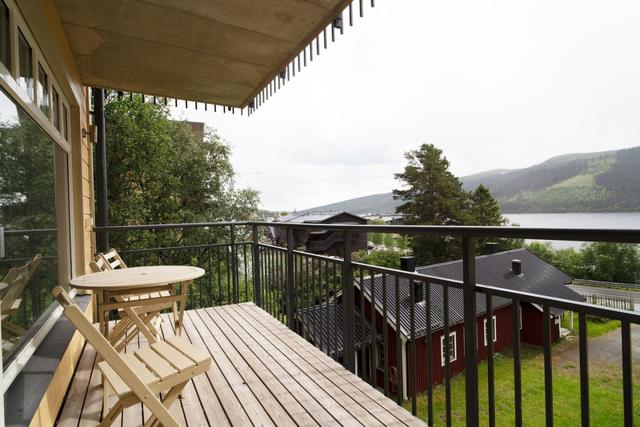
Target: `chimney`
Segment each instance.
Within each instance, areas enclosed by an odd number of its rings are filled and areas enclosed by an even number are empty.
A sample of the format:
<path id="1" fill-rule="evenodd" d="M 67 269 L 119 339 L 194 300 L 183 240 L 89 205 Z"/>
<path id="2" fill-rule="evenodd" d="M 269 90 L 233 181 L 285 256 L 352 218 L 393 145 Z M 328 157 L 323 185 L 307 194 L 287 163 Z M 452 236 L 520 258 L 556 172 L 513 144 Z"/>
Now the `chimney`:
<path id="1" fill-rule="evenodd" d="M 486 242 L 484 246 L 484 253 L 487 255 L 494 254 L 501 251 L 498 243 L 494 242 Z"/>
<path id="2" fill-rule="evenodd" d="M 424 287 L 424 283 L 420 282 L 411 281 L 413 287 L 414 295 L 414 302 L 416 303 L 421 302 L 425 300 Z M 416 261 L 415 257 L 410 257 L 406 256 L 400 258 L 401 264 L 401 270 L 411 272 L 415 272 L 416 268 Z"/>
<path id="3" fill-rule="evenodd" d="M 517 259 L 513 259 L 512 262 L 512 267 L 511 269 L 513 274 L 516 275 L 521 275 L 522 273 L 522 264 L 521 260 Z"/>

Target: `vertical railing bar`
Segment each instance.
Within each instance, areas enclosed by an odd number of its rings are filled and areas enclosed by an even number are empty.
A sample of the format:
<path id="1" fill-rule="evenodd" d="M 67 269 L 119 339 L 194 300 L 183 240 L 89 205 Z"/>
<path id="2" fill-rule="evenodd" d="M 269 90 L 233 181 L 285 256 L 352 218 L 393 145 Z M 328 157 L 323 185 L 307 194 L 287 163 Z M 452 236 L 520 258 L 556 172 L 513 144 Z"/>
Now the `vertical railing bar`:
<path id="1" fill-rule="evenodd" d="M 360 360 L 359 369 L 360 377 L 365 380 L 365 372 L 366 374 L 365 365 L 365 350 L 364 345 L 366 338 L 365 318 L 364 303 L 365 300 L 364 295 L 364 272 L 362 268 L 359 269 L 360 297 L 360 330 L 362 335 L 361 338 L 360 347 L 359 362 Z"/>
<path id="2" fill-rule="evenodd" d="M 371 305 L 370 314 L 371 326 L 370 349 L 370 383 L 374 388 L 376 385 L 376 375 L 377 371 L 376 360 L 376 352 L 374 352 L 377 342 L 376 314 L 377 310 L 376 306 L 375 289 L 375 275 L 373 271 L 369 271 L 370 276 L 371 290 Z"/>
<path id="3" fill-rule="evenodd" d="M 232 298 L 232 294 L 231 265 L 231 260 L 232 256 L 231 255 L 232 247 L 228 243 L 225 248 L 225 255 L 226 257 L 225 262 L 227 281 L 227 304 L 231 304 Z"/>
<path id="4" fill-rule="evenodd" d="M 450 338 L 449 325 L 449 287 L 443 284 L 443 299 L 444 333 L 444 338 L 443 342 L 444 346 L 443 351 L 445 359 L 445 410 L 446 426 L 450 427 L 452 420 L 451 395 L 451 386 L 450 379 L 451 375 L 450 368 L 450 361 L 449 342 Z M 457 352 L 457 347 L 455 351 Z"/>
<path id="5" fill-rule="evenodd" d="M 242 245 L 243 251 L 244 282 L 245 293 L 245 297 L 244 302 L 248 302 L 249 300 L 248 287 L 248 273 L 247 252 L 247 245 L 246 243 Z"/>
<path id="6" fill-rule="evenodd" d="M 587 331 L 586 314 L 583 312 L 579 312 L 579 354 L 580 376 L 581 417 L 582 427 L 588 427 L 590 423 L 589 408 L 589 383 L 588 360 L 588 352 Z"/>
<path id="7" fill-rule="evenodd" d="M 521 377 L 521 364 L 520 353 L 521 347 L 520 336 L 519 313 L 519 301 L 514 298 L 512 306 L 513 339 L 512 337 L 514 380 L 514 397 L 515 419 L 515 425 L 518 427 L 522 425 L 522 400 Z"/>
<path id="8" fill-rule="evenodd" d="M 293 262 L 294 264 L 294 248 L 295 244 L 294 237 L 294 231 L 292 227 L 287 228 L 287 265 L 286 270 L 287 274 L 286 287 L 286 306 L 287 324 L 290 330 L 295 331 L 295 318 L 294 314 L 295 308 L 294 291 L 295 285 L 294 281 L 295 279 Z"/>
<path id="9" fill-rule="evenodd" d="M 317 327 L 316 310 L 316 295 L 315 291 L 316 271 L 315 264 L 316 260 L 312 256 L 311 261 L 311 301 L 310 305 L 313 309 L 312 313 L 313 323 L 313 328 L 314 334 L 312 337 L 315 346 L 319 346 L 319 342 L 315 339 L 318 331 Z"/>
<path id="10" fill-rule="evenodd" d="M 410 315 L 410 355 L 411 359 L 410 370 L 411 401 L 411 413 L 415 416 L 417 412 L 417 373 L 416 350 L 415 316 L 415 283 L 412 278 L 409 282 L 409 293 Z"/>
<path id="11" fill-rule="evenodd" d="M 333 279 L 332 290 L 334 302 L 333 309 L 334 322 L 333 325 L 333 339 L 334 351 L 333 358 L 337 360 L 338 356 L 338 341 L 337 337 L 338 331 L 337 326 L 338 328 L 338 318 L 337 305 L 338 305 L 336 296 L 337 294 L 337 263 L 333 262 Z"/>
<path id="12" fill-rule="evenodd" d="M 495 392 L 494 369 L 494 346 L 492 337 L 495 332 L 493 329 L 493 323 L 492 318 L 493 314 L 492 299 L 492 295 L 486 293 L 487 325 L 487 342 L 488 346 L 487 351 L 487 379 L 488 395 L 489 427 L 495 427 Z"/>
<path id="13" fill-rule="evenodd" d="M 396 347 L 396 369 L 397 383 L 396 400 L 398 404 L 401 404 L 403 400 L 403 368 L 404 362 L 402 356 L 402 342 L 401 337 L 402 331 L 400 315 L 400 289 L 399 276 L 395 274 L 395 305 Z"/>
<path id="14" fill-rule="evenodd" d="M 330 332 L 331 328 L 330 319 L 330 313 L 329 304 L 330 300 L 329 273 L 329 265 L 328 261 L 325 261 L 325 284 L 326 288 L 325 292 L 326 306 L 326 332 L 325 330 L 326 335 L 327 351 L 327 355 L 331 355 L 331 347 Z"/>
<path id="15" fill-rule="evenodd" d="M 343 230 L 343 261 L 342 272 L 343 302 L 343 332 L 344 364 L 346 368 L 352 372 L 355 372 L 354 332 L 354 290 L 351 259 L 352 245 L 352 232 L 349 230 Z"/>
<path id="16" fill-rule="evenodd" d="M 476 277 L 475 254 L 475 238 L 465 235 L 462 240 L 463 246 L 463 281 L 464 285 L 463 289 L 464 321 L 464 348 L 474 350 L 464 352 L 465 380 L 466 423 L 467 427 L 477 427 L 479 423 L 478 390 L 478 377 L 477 354 L 477 330 Z"/>
<path id="17" fill-rule="evenodd" d="M 553 427 L 553 390 L 552 386 L 553 382 L 552 377 L 552 362 L 551 345 L 550 322 L 551 318 L 550 313 L 550 309 L 548 305 L 543 305 L 543 335 L 544 357 L 545 408 L 545 418 L 547 427 Z"/>
<path id="18" fill-rule="evenodd" d="M 321 351 L 323 351 L 325 345 L 324 334 L 323 335 L 324 329 L 323 325 L 325 322 L 325 317 L 323 311 L 323 304 L 322 300 L 323 294 L 323 266 L 322 259 L 318 259 L 318 298 L 319 316 L 320 323 L 318 333 L 319 340 L 318 344 Z"/>
<path id="19" fill-rule="evenodd" d="M 383 360 L 384 364 L 383 368 L 384 380 L 384 390 L 385 396 L 389 396 L 389 371 L 388 348 L 388 309 L 387 305 L 388 301 L 387 294 L 387 285 L 386 280 L 387 278 L 386 273 L 383 272 L 381 277 L 382 281 L 383 314 L 382 322 L 383 346 Z"/>
<path id="20" fill-rule="evenodd" d="M 255 223 L 252 227 L 253 239 L 253 263 L 254 278 L 253 282 L 254 300 L 255 304 L 262 308 L 260 293 L 260 261 L 258 227 Z"/>
<path id="21" fill-rule="evenodd" d="M 629 427 L 633 426 L 633 386 L 632 365 L 631 338 L 630 323 L 624 320 L 621 324 L 621 339 L 622 361 L 623 389 L 624 426 Z"/>
<path id="22" fill-rule="evenodd" d="M 231 249 L 231 265 L 232 273 L 233 295 L 233 301 L 236 305 L 239 301 L 239 275 L 237 263 L 237 255 L 236 234 L 235 225 L 230 225 Z"/>
<path id="23" fill-rule="evenodd" d="M 221 248 L 219 245 L 216 249 L 217 269 L 217 277 L 218 299 L 218 303 L 219 305 L 223 305 L 222 287 L 221 282 L 222 278 L 221 263 L 221 258 L 220 254 Z"/>
<path id="24" fill-rule="evenodd" d="M 427 423 L 430 427 L 434 425 L 433 420 L 433 353 L 432 330 L 431 307 L 431 283 L 425 283 L 425 307 L 426 329 L 426 350 L 427 356 L 426 360 L 427 366 L 426 365 L 427 387 Z"/>

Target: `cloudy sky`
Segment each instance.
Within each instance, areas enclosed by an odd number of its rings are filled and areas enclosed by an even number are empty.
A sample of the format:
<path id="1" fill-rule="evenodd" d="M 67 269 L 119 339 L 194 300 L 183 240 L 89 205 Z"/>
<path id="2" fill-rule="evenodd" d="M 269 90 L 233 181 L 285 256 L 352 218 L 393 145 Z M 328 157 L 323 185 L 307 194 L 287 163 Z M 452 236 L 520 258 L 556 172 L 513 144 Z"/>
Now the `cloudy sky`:
<path id="1" fill-rule="evenodd" d="M 326 50 L 250 118 L 190 109 L 175 112 L 176 117 L 204 122 L 219 132 L 232 146 L 238 186 L 259 189 L 264 208 L 283 210 L 302 209 L 364 195 L 386 192 L 398 186 L 392 175 L 404 168 L 403 152 L 430 142 L 443 149 L 455 175 L 462 176 L 491 169 L 525 167 L 563 153 L 598 151 L 640 145 L 640 1 L 467 1 L 381 0 Z"/>

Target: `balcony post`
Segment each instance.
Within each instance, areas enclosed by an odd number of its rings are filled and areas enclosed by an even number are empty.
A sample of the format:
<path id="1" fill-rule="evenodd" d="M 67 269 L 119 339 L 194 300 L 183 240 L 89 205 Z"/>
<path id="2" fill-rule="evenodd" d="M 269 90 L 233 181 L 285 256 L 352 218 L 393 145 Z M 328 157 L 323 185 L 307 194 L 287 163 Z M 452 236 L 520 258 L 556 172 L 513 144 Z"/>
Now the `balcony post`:
<path id="1" fill-rule="evenodd" d="M 238 279 L 237 258 L 235 232 L 235 225 L 231 224 L 230 227 L 230 234 L 231 256 L 232 284 L 233 288 L 233 303 L 236 304 L 239 302 L 239 293 L 238 288 L 239 284 Z"/>
<path id="2" fill-rule="evenodd" d="M 473 349 L 470 351 L 466 351 L 464 359 L 465 369 L 466 425 L 472 427 L 479 425 L 478 382 L 476 325 L 477 321 L 476 308 L 476 278 L 475 255 L 475 238 L 465 235 L 463 238 L 463 276 L 464 336 L 465 349 Z"/>
<path id="3" fill-rule="evenodd" d="M 294 248 L 295 244 L 294 239 L 294 229 L 291 227 L 287 227 L 287 257 L 286 272 L 287 276 L 286 287 L 286 302 L 287 324 L 290 329 L 294 331 L 296 330 L 295 323 L 295 316 L 294 314 L 295 310 L 294 279 L 295 281 L 294 272 Z"/>
<path id="4" fill-rule="evenodd" d="M 344 359 L 343 364 L 350 371 L 355 373 L 354 319 L 355 301 L 352 266 L 351 262 L 352 240 L 352 232 L 349 230 L 343 230 L 343 253 L 342 276 L 343 302 L 344 312 L 343 325 L 343 339 Z"/>
<path id="5" fill-rule="evenodd" d="M 259 243 L 258 228 L 257 224 L 252 224 L 253 250 L 253 284 L 254 302 L 257 306 L 262 307 L 260 288 L 260 266 Z"/>
<path id="6" fill-rule="evenodd" d="M 101 227 L 108 226 L 107 169 L 107 154 L 105 128 L 106 126 L 104 104 L 104 89 L 98 88 L 91 88 L 93 100 L 93 117 L 97 132 L 97 137 L 95 150 L 96 176 L 96 209 L 95 220 L 96 226 Z M 96 234 L 96 245 L 98 251 L 105 252 L 109 251 L 109 240 L 108 231 L 98 231 Z"/>

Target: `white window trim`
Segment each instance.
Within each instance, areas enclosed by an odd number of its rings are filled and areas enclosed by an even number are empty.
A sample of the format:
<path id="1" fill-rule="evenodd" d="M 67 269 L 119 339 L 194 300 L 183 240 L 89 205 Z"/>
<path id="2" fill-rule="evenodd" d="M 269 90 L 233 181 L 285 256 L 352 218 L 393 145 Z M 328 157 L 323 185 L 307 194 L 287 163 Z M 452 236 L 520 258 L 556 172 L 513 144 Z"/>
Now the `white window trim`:
<path id="1" fill-rule="evenodd" d="M 495 315 L 492 316 L 493 334 L 493 343 L 497 342 L 497 320 Z M 488 338 L 487 320 L 486 317 L 483 321 L 484 329 L 484 345 L 487 346 L 488 344 Z"/>
<path id="2" fill-rule="evenodd" d="M 38 78 L 38 62 L 42 66 L 48 77 L 49 108 L 51 109 L 51 101 L 52 87 L 56 87 L 61 104 L 70 105 L 64 94 L 47 61 L 41 51 L 26 22 L 22 16 L 14 0 L 2 0 L 9 9 L 10 14 L 11 59 L 12 69 L 8 70 L 3 63 L 0 63 L 0 83 L 4 89 L 31 117 L 64 151 L 71 154 L 71 144 L 64 137 L 61 116 L 61 131 L 57 130 L 53 124 L 52 113 L 47 117 L 38 106 L 37 94 Z M 34 93 L 30 96 L 25 88 L 19 84 L 16 79 L 18 72 L 19 61 L 18 54 L 18 35 L 19 31 L 24 35 L 32 50 L 32 72 L 34 81 L 33 88 Z M 67 125 L 70 130 L 70 116 Z"/>
<path id="3" fill-rule="evenodd" d="M 453 356 L 449 358 L 449 364 L 457 360 L 457 335 L 455 331 L 449 333 L 449 343 L 453 343 Z M 441 366 L 445 367 L 445 352 L 444 354 L 445 337 L 443 334 L 440 339 Z"/>

